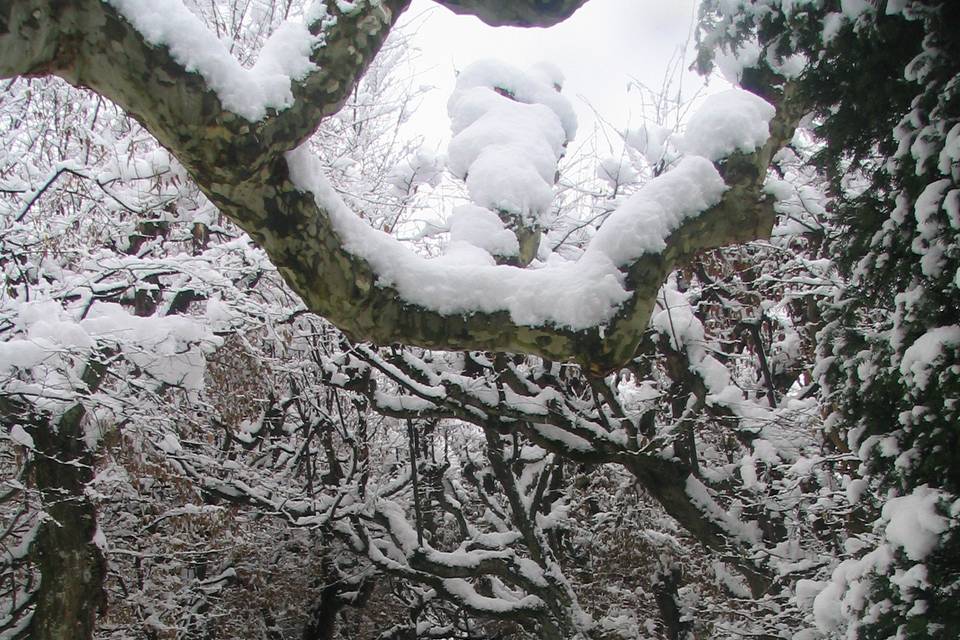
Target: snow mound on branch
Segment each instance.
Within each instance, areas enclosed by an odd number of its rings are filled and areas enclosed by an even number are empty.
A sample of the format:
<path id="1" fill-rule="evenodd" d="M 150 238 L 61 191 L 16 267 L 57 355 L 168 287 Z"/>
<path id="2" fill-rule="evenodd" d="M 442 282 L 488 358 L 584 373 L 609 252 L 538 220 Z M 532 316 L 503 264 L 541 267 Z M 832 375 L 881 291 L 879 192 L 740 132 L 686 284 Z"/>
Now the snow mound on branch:
<path id="1" fill-rule="evenodd" d="M 556 76 L 537 69 L 527 72 L 499 62 L 487 60 L 472 64 L 459 75 L 455 90 L 448 103 L 453 135 L 449 148 L 449 167 L 454 174 L 464 179 L 472 200 L 482 207 L 520 215 L 529 224 L 536 224 L 553 199 L 553 184 L 558 161 L 568 140 L 576 133 L 576 120 L 571 104 L 558 91 L 559 81 Z"/>
<path id="2" fill-rule="evenodd" d="M 519 252 L 519 244 L 516 236 L 513 232 L 506 228 L 500 218 L 493 212 L 487 209 L 473 205 L 462 205 L 455 208 L 448 221 L 451 242 L 461 241 L 483 249 L 492 255 L 507 256 L 516 256 Z"/>
<path id="3" fill-rule="evenodd" d="M 637 151 L 652 165 L 659 163 L 664 157 L 668 149 L 668 141 L 672 133 L 671 129 L 652 123 L 645 123 L 642 127 L 625 131 L 623 135 L 625 144 Z"/>
<path id="4" fill-rule="evenodd" d="M 14 424 L 9 433 L 10 440 L 19 445 L 31 449 L 35 448 L 34 440 L 30 434 L 26 432 L 24 428 L 19 424 Z"/>
<path id="5" fill-rule="evenodd" d="M 928 384 L 937 364 L 943 362 L 948 355 L 948 350 L 960 346 L 960 326 L 950 325 L 929 330 L 917 339 L 904 352 L 899 368 L 905 382 L 909 385 L 919 390 L 925 389 Z"/>
<path id="6" fill-rule="evenodd" d="M 406 158 L 391 170 L 386 179 L 387 183 L 391 186 L 394 194 L 401 197 L 411 194 L 421 185 L 425 184 L 435 187 L 440 183 L 445 166 L 446 159 L 422 148 L 414 154 Z"/>
<path id="7" fill-rule="evenodd" d="M 597 177 L 607 183 L 610 188 L 615 189 L 622 185 L 629 185 L 635 183 L 638 177 L 638 173 L 631 165 L 628 158 L 624 157 L 607 157 L 600 162 L 596 170 Z"/>
<path id="8" fill-rule="evenodd" d="M 701 157 L 693 156 L 682 159 L 674 169 L 650 181 L 615 210 L 600 228 L 587 248 L 586 255 L 601 253 L 619 266 L 624 266 L 644 254 L 661 252 L 666 246 L 666 237 L 683 222 L 719 202 L 726 186 L 713 164 Z"/>
<path id="9" fill-rule="evenodd" d="M 454 135 L 449 149 L 448 165 L 452 172 L 465 178 L 475 206 L 460 207 L 450 221 L 451 241 L 444 256 L 427 260 L 393 238 L 368 226 L 349 210 L 324 177 L 318 161 L 304 145 L 286 155 L 292 181 L 299 189 L 313 194 L 322 213 L 327 215 L 346 252 L 366 261 L 376 275 L 376 286 L 394 288 L 404 301 L 444 315 L 507 312 L 515 324 L 530 326 L 550 325 L 579 331 L 608 323 L 621 304 L 630 298 L 622 269 L 646 254 L 658 254 L 667 247 L 667 238 L 685 222 L 719 203 L 727 187 L 712 161 L 733 150 L 751 150 L 765 141 L 774 109 L 760 98 L 739 89 L 712 97 L 693 118 L 686 142 L 689 155 L 633 193 L 609 216 L 576 262 L 554 254 L 528 268 L 494 264 L 493 255 L 514 255 L 516 238 L 500 219 L 504 213 L 520 216 L 525 223 L 536 225 L 552 200 L 552 185 L 557 163 L 566 143 L 575 132 L 575 119 L 569 103 L 558 92 L 561 80 L 555 70 L 542 67 L 526 73 L 499 62 L 487 61 L 472 65 L 461 74 L 448 106 Z M 726 384 L 704 358 L 705 374 L 718 389 Z"/>
<path id="10" fill-rule="evenodd" d="M 58 399 L 69 399 L 74 379 L 80 379 L 93 350 L 109 346 L 123 354 L 124 358 L 160 383 L 179 386 L 189 391 L 202 388 L 205 365 L 204 355 L 223 343 L 208 328 L 191 318 L 178 316 L 141 317 L 132 314 L 117 303 L 97 302 L 91 304 L 83 319 L 77 320 L 56 301 L 22 303 L 15 306 L 14 326 L 21 333 L 0 343 L 0 373 L 8 374 L 15 370 L 28 373 L 38 387 L 46 390 L 51 410 L 59 408 Z"/>
<path id="11" fill-rule="evenodd" d="M 686 154 L 702 156 L 712 161 L 721 159 L 736 151 L 750 153 L 764 144 L 769 137 L 769 123 L 775 114 L 775 108 L 763 99 L 750 92 L 740 89 L 731 89 L 707 97 L 703 105 L 691 118 L 679 146 Z"/>
<path id="12" fill-rule="evenodd" d="M 903 548 L 908 557 L 915 562 L 920 562 L 936 547 L 941 534 L 948 529 L 948 521 L 936 512 L 936 504 L 948 497 L 943 492 L 921 485 L 910 494 L 888 500 L 882 509 L 882 519 L 886 521 L 885 533 L 888 540 L 899 547 Z"/>
<path id="13" fill-rule="evenodd" d="M 830 580 L 813 601 L 813 613 L 818 628 L 824 633 L 837 636 L 860 615 L 866 600 L 865 596 L 873 587 L 873 582 L 877 576 L 889 576 L 891 585 L 899 591 L 900 598 L 914 600 L 916 589 L 927 585 L 927 569 L 923 562 L 937 546 L 950 527 L 949 519 L 937 512 L 937 504 L 950 502 L 953 498 L 950 494 L 922 485 L 906 495 L 890 499 L 884 504 L 878 524 L 882 527 L 885 540 L 861 557 L 844 560 L 833 571 Z M 894 562 L 896 548 L 902 549 L 909 560 L 916 564 L 906 571 L 890 571 Z"/>
<path id="14" fill-rule="evenodd" d="M 729 82 L 735 84 L 741 81 L 744 69 L 756 67 L 761 53 L 760 45 L 754 41 L 745 41 L 731 51 L 721 50 L 715 55 L 715 61 L 725 79 Z"/>
<path id="15" fill-rule="evenodd" d="M 462 109 L 458 104 L 468 90 L 475 88 L 498 89 L 510 95 L 517 103 L 532 104 L 542 104 L 554 112 L 563 128 L 567 139 L 572 140 L 577 132 L 577 119 L 571 103 L 559 92 L 562 87 L 563 75 L 555 66 L 545 62 L 538 63 L 526 71 L 500 61 L 488 59 L 472 63 L 459 74 L 454 92 L 448 102 L 448 111 L 451 115 L 453 132 L 455 134 L 471 123 L 470 112 Z M 481 114 L 473 113 L 474 117 Z"/>
<path id="16" fill-rule="evenodd" d="M 263 46 L 256 64 L 250 69 L 245 69 L 199 18 L 189 11 L 180 0 L 107 0 L 151 45 L 167 47 L 172 57 L 188 71 L 199 73 L 218 96 L 224 108 L 252 122 L 264 119 L 268 109 L 282 110 L 293 104 L 291 83 L 302 78 L 315 68 L 309 57 L 318 41 L 303 23 L 287 22 L 278 27 Z"/>

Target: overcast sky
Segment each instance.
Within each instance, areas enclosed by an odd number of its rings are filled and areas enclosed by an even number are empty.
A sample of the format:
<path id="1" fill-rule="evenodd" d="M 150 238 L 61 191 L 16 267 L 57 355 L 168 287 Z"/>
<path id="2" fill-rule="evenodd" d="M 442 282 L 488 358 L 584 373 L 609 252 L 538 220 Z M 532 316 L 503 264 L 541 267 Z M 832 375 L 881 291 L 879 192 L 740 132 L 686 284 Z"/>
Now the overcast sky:
<path id="1" fill-rule="evenodd" d="M 582 140 L 594 127 L 593 115 L 588 103 L 617 128 L 639 124 L 642 102 L 640 92 L 627 86 L 634 80 L 654 89 L 662 86 L 667 68 L 687 43 L 685 70 L 694 56 L 692 32 L 697 0 L 591 0 L 568 20 L 548 29 L 492 28 L 472 17 L 458 16 L 428 0 L 415 0 L 407 15 L 416 29 L 414 44 L 421 52 L 422 82 L 439 87 L 425 102 L 416 120 L 431 138 L 441 138 L 446 132 L 445 104 L 454 83 L 454 71 L 478 59 L 493 57 L 526 67 L 542 60 L 550 60 L 561 69 L 566 78 L 564 93 L 575 103 L 580 123 L 578 139 Z M 684 94 L 691 97 L 702 82 L 695 74 L 685 71 L 683 81 Z"/>

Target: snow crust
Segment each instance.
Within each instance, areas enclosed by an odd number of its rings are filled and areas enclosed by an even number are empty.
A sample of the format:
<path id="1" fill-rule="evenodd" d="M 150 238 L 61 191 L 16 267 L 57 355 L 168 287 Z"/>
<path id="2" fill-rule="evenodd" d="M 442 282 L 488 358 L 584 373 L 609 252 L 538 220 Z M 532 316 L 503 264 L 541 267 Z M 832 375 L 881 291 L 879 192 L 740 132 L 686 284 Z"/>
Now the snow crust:
<path id="1" fill-rule="evenodd" d="M 189 391 L 194 391 L 202 387 L 205 367 L 204 355 L 222 343 L 221 339 L 191 318 L 178 316 L 137 317 L 117 303 L 93 302 L 83 318 L 78 320 L 55 300 L 15 304 L 14 325 L 18 333 L 0 344 L 0 373 L 12 374 L 15 370 L 27 375 L 25 380 L 10 379 L 5 390 L 9 392 L 17 391 L 39 396 L 37 402 L 45 409 L 56 413 L 74 399 L 72 390 L 79 381 L 93 350 L 110 344 L 119 349 L 125 359 L 139 368 L 156 382 L 180 386 Z"/>
<path id="2" fill-rule="evenodd" d="M 219 97 L 224 108 L 252 122 L 262 120 L 270 109 L 283 110 L 293 104 L 291 83 L 302 78 L 315 68 L 309 56 L 319 42 L 302 22 L 289 21 L 277 28 L 264 45 L 254 66 L 246 70 L 200 19 L 185 7 L 181 0 L 107 0 L 151 45 L 167 47 L 174 59 L 188 71 L 199 73 Z"/>

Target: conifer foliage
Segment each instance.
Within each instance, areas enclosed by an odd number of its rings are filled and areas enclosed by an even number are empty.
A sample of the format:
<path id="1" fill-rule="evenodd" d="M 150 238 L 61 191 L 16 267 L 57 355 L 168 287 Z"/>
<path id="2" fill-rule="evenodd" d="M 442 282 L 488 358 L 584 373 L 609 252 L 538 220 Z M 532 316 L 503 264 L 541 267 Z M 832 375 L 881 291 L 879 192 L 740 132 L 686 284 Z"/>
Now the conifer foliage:
<path id="1" fill-rule="evenodd" d="M 821 599 L 820 626 L 847 637 L 952 637 L 960 622 L 955 600 L 960 584 L 959 465 L 955 454 L 960 443 L 960 357 L 960 54 L 960 6 L 956 2 L 893 1 L 748 3 L 727 14 L 728 3 L 706 4 L 707 40 L 729 50 L 757 45 L 769 66 L 802 65 L 795 82 L 811 115 L 811 128 L 820 145 L 809 161 L 817 168 L 831 197 L 832 227 L 827 248 L 844 282 L 822 306 L 823 326 L 817 338 L 817 376 L 826 419 L 825 429 L 838 449 L 856 453 L 864 477 L 849 492 L 872 525 L 870 534 L 846 550 L 852 555 L 836 569 Z"/>

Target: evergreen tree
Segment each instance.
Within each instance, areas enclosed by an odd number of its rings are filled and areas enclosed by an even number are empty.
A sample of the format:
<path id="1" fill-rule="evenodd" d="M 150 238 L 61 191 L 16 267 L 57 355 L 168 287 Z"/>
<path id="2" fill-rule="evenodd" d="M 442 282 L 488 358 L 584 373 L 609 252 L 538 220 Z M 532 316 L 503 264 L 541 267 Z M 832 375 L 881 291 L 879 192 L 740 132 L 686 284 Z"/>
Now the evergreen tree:
<path id="1" fill-rule="evenodd" d="M 861 462 L 862 479 L 848 482 L 848 498 L 857 503 L 865 481 L 875 501 L 857 506 L 873 523 L 872 531 L 848 541 L 850 558 L 839 565 L 815 604 L 816 621 L 823 632 L 861 638 L 952 637 L 960 623 L 955 597 L 960 586 L 960 541 L 957 497 L 960 492 L 960 464 L 956 461 L 960 391 L 960 246 L 960 33 L 960 4 L 951 1 L 883 2 L 751 2 L 730 11 L 727 3 L 710 2 L 704 8 L 703 62 L 707 64 L 712 53 L 757 54 L 758 66 L 742 71 L 745 85 L 755 76 L 780 72 L 783 90 L 796 91 L 812 117 L 810 126 L 821 146 L 811 160 L 828 184 L 834 228 L 827 245 L 845 284 L 822 309 L 824 325 L 818 336 L 818 378 L 827 417 L 827 430 L 838 448 L 853 452 Z"/>

